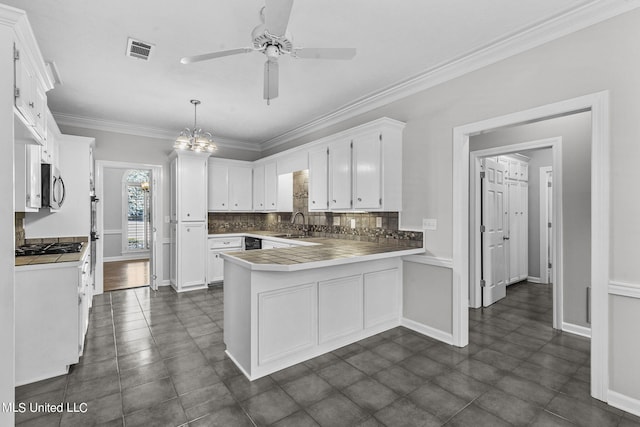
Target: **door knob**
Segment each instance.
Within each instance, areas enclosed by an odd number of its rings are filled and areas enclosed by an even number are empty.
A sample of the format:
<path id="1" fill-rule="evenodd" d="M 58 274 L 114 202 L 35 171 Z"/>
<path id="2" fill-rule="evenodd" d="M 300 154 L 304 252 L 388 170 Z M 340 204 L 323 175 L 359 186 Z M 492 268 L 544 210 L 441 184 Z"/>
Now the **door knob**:
<path id="1" fill-rule="evenodd" d="M 510 240 L 510 237 L 506 236 L 503 236 L 503 240 Z"/>

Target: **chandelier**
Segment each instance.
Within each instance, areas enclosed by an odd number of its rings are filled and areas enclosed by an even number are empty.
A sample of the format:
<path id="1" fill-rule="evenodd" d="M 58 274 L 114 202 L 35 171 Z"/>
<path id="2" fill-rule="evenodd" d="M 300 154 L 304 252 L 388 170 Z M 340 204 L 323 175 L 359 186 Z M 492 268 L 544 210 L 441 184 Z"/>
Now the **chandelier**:
<path id="1" fill-rule="evenodd" d="M 192 130 L 188 128 L 184 128 L 176 139 L 174 146 L 176 149 L 187 150 L 198 152 L 213 152 L 217 150 L 217 147 L 213 140 L 212 134 L 209 132 L 205 132 L 201 129 L 197 127 L 197 107 L 201 102 L 198 100 L 193 99 L 189 101 L 194 105 L 194 125 Z"/>

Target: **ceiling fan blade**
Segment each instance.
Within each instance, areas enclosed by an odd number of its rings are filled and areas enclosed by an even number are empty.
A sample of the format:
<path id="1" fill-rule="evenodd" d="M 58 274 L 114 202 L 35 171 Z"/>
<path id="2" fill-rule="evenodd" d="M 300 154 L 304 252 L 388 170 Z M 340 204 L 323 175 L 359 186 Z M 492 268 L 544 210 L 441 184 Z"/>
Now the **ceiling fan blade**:
<path id="1" fill-rule="evenodd" d="M 208 60 L 228 56 L 237 54 L 248 53 L 254 50 L 251 48 L 237 48 L 239 49 L 234 49 L 223 51 L 214 52 L 205 54 L 187 57 L 184 57 L 179 61 L 183 64 L 189 64 Z"/>
<path id="2" fill-rule="evenodd" d="M 356 54 L 356 48 L 300 48 L 298 49 L 294 49 L 293 56 L 297 58 L 306 59 L 325 59 L 348 60 L 353 58 Z"/>
<path id="3" fill-rule="evenodd" d="M 279 65 L 277 61 L 273 60 L 266 60 L 264 68 L 264 99 L 266 99 L 269 106 L 270 100 L 278 97 L 279 83 Z"/>
<path id="4" fill-rule="evenodd" d="M 283 36 L 285 33 L 287 28 L 293 2 L 293 0 L 265 0 L 265 27 L 269 33 L 275 36 Z"/>

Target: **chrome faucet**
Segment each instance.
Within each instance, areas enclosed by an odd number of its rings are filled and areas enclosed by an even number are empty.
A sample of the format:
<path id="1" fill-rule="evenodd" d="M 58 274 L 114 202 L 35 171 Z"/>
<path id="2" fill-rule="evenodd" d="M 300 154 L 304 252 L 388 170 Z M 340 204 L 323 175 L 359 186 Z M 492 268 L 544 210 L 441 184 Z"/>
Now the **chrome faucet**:
<path id="1" fill-rule="evenodd" d="M 302 216 L 303 234 L 304 235 L 306 235 L 306 226 L 305 217 L 302 211 L 296 211 L 293 215 L 291 220 L 291 224 L 295 224 L 295 221 L 298 215 Z"/>

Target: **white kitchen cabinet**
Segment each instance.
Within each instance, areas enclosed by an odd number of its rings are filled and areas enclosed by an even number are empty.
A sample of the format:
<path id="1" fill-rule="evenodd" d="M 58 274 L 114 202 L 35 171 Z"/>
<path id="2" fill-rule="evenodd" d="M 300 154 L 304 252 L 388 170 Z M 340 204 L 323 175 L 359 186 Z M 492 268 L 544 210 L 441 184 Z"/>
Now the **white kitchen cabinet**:
<path id="1" fill-rule="evenodd" d="M 309 171 L 310 211 L 334 210 L 402 211 L 402 139 L 403 123 L 387 118 L 383 118 L 331 136 L 314 144 L 314 148 L 309 151 Z M 328 209 L 322 209 L 325 177 L 322 173 L 324 168 L 322 151 L 328 149 L 327 165 Z"/>
<path id="2" fill-rule="evenodd" d="M 195 287 L 205 287 L 207 282 L 206 277 L 207 262 L 206 257 L 207 249 L 206 245 L 207 233 L 207 224 L 200 222 L 186 222 L 178 225 L 177 232 L 178 251 L 177 258 L 178 262 L 177 279 L 180 291 Z"/>
<path id="3" fill-rule="evenodd" d="M 224 211 L 252 211 L 253 207 L 253 173 L 252 175 L 253 166 L 251 162 L 230 160 L 211 158 L 209 161 L 208 184 L 208 210 L 217 212 Z"/>
<path id="4" fill-rule="evenodd" d="M 353 207 L 356 209 L 377 209 L 381 208 L 382 202 L 382 155 L 381 149 L 382 141 L 382 134 L 378 132 L 373 132 L 354 138 L 352 152 L 353 158 Z"/>
<path id="5" fill-rule="evenodd" d="M 230 210 L 235 211 L 252 211 L 252 168 L 247 165 L 245 166 L 229 166 L 228 170 L 229 200 Z"/>
<path id="6" fill-rule="evenodd" d="M 279 210 L 277 205 L 278 199 L 278 181 L 277 164 L 274 162 L 270 162 L 265 164 L 265 180 L 264 184 L 265 188 L 265 210 L 270 211 L 274 211 Z"/>
<path id="7" fill-rule="evenodd" d="M 265 169 L 264 165 L 256 165 L 253 169 L 253 207 L 254 211 L 265 211 Z"/>
<path id="8" fill-rule="evenodd" d="M 176 159 L 178 173 L 177 173 L 178 221 L 207 221 L 206 187 L 208 181 L 207 170 L 207 158 L 199 153 L 196 156 L 186 152 L 180 153 Z"/>
<path id="9" fill-rule="evenodd" d="M 40 146 L 31 143 L 27 143 L 23 140 L 17 140 L 15 146 L 15 160 L 14 164 L 15 190 L 15 212 L 37 212 L 41 206 L 41 175 Z"/>
<path id="10" fill-rule="evenodd" d="M 84 312 L 85 306 L 79 291 L 79 277 L 83 263 L 69 262 L 33 266 L 15 267 L 15 386 L 22 385 L 68 373 L 69 366 L 78 362 L 84 338 L 84 332 L 81 328 L 85 328 Z"/>
<path id="11" fill-rule="evenodd" d="M 208 258 L 207 281 L 209 283 L 223 281 L 224 277 L 224 262 L 220 255 L 221 253 L 228 252 L 243 251 L 243 237 L 209 237 L 208 242 Z"/>
<path id="12" fill-rule="evenodd" d="M 348 138 L 329 144 L 328 164 L 329 178 L 329 207 L 333 210 L 346 210 L 351 209 L 352 205 L 351 179 L 352 171 L 352 159 L 351 155 L 352 141 Z"/>
<path id="13" fill-rule="evenodd" d="M 27 51 L 21 48 L 20 44 L 16 43 L 14 50 L 14 68 L 15 72 L 14 77 L 15 86 L 14 91 L 14 102 L 22 120 L 32 133 L 34 140 L 41 144 L 47 139 L 47 102 L 46 89 Z"/>
<path id="14" fill-rule="evenodd" d="M 262 244 L 261 249 L 287 248 L 294 246 L 292 245 L 287 243 L 274 241 L 265 239 L 262 239 Z"/>
<path id="15" fill-rule="evenodd" d="M 207 237 L 208 233 L 207 212 L 208 154 L 204 153 L 177 151 L 172 154 L 171 169 L 171 222 L 170 226 L 171 240 L 170 281 L 175 290 L 179 292 L 207 287 Z"/>
<path id="16" fill-rule="evenodd" d="M 311 150 L 308 155 L 309 173 L 308 183 L 309 199 L 308 211 L 326 211 L 329 209 L 328 196 L 328 149 L 325 145 L 321 147 Z"/>

